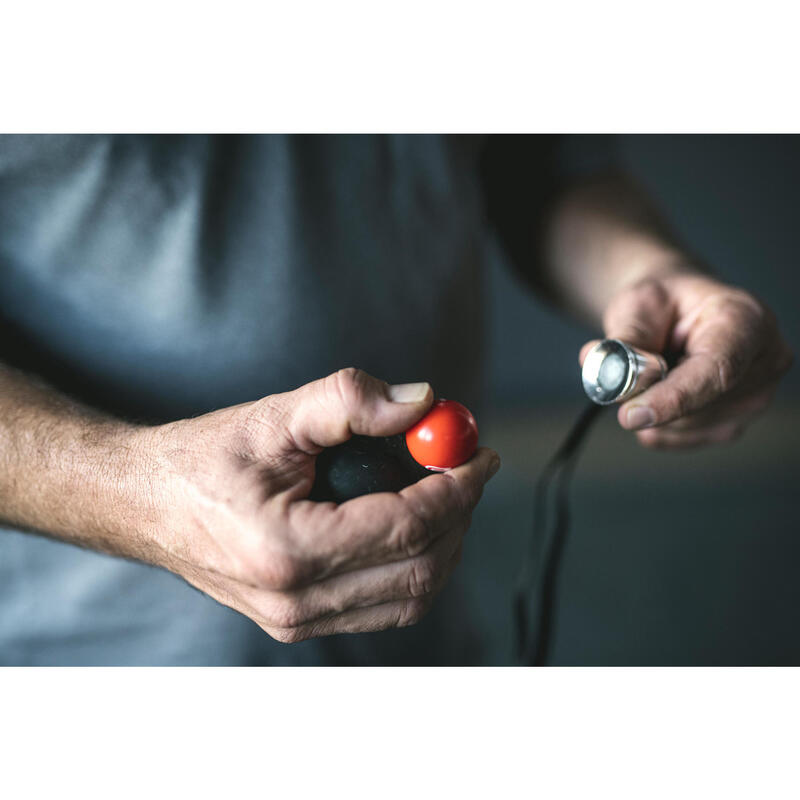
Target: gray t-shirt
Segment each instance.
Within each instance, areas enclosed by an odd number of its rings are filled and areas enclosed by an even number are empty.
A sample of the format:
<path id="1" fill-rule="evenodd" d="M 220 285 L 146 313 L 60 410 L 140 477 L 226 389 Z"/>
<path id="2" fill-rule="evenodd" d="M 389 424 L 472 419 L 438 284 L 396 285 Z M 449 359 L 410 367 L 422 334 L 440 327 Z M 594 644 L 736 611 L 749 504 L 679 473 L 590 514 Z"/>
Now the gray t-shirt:
<path id="1" fill-rule="evenodd" d="M 437 393 L 479 408 L 482 388 L 482 264 L 487 225 L 479 173 L 482 139 L 435 137 L 0 136 L 0 358 L 40 374 L 56 386 L 97 406 L 132 419 L 158 421 L 180 418 L 297 387 L 346 365 L 355 365 L 391 382 L 430 380 Z M 254 623 L 209 599 L 167 571 L 87 551 L 31 534 L 0 529 L 0 664 L 168 664 L 457 663 L 476 659 L 475 641 L 455 632 L 445 611 L 435 612 L 418 628 L 365 636 L 347 636 L 288 646 L 271 641 Z M 452 589 L 449 602 L 458 605 L 458 589 Z"/>

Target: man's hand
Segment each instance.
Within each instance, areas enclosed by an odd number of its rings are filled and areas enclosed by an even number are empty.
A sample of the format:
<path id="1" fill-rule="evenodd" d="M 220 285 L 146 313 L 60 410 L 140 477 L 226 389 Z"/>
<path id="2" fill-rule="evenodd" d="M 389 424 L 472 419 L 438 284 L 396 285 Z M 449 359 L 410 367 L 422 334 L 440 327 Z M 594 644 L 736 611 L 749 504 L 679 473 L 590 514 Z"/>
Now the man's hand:
<path id="1" fill-rule="evenodd" d="M 74 402 L 25 375 L 0 365 L 0 521 L 87 547 L 165 567 L 224 604 L 252 618 L 273 637 L 285 643 L 340 632 L 371 631 L 412 624 L 421 618 L 459 560 L 462 540 L 485 484 L 500 467 L 496 453 L 481 447 L 470 461 L 444 474 L 432 475 L 398 493 L 372 494 L 338 505 L 308 501 L 317 453 L 356 434 L 383 436 L 402 432 L 423 416 L 434 399 L 428 383 L 391 386 L 355 369 L 346 369 L 290 392 L 157 427 L 133 427 Z"/>
<path id="2" fill-rule="evenodd" d="M 781 336 L 772 312 L 751 295 L 700 274 L 675 273 L 643 279 L 617 293 L 609 302 L 602 321 L 606 335 L 655 353 L 670 351 L 683 354 L 679 363 L 664 379 L 619 407 L 618 420 L 625 429 L 634 430 L 642 445 L 653 448 L 678 449 L 734 440 L 768 406 L 779 380 L 792 364 L 792 355 Z M 581 365 L 591 346 L 593 341 L 580 350 Z"/>
<path id="3" fill-rule="evenodd" d="M 446 473 L 432 475 L 398 493 L 371 494 L 339 505 L 306 500 L 313 482 L 315 456 L 323 449 L 345 441 L 353 434 L 389 436 L 407 429 L 429 409 L 433 398 L 428 383 L 392 387 L 360 371 L 347 369 L 288 393 L 137 433 L 136 449 L 151 461 L 152 522 L 145 533 L 157 547 L 156 562 L 175 572 L 207 594 L 255 620 L 268 634 L 285 643 L 333 633 L 373 631 L 414 624 L 422 617 L 460 559 L 461 544 L 486 481 L 499 469 L 496 453 L 482 447 L 469 462 Z"/>

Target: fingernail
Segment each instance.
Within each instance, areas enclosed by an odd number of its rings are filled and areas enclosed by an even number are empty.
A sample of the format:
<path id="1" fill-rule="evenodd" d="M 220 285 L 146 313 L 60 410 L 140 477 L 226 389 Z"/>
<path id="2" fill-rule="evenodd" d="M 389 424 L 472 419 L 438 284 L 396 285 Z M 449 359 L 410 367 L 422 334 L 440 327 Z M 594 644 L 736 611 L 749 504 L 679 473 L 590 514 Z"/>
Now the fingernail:
<path id="1" fill-rule="evenodd" d="M 496 454 L 492 459 L 487 469 L 486 478 L 487 483 L 500 469 L 501 463 L 500 459 Z"/>
<path id="2" fill-rule="evenodd" d="M 425 382 L 394 385 L 388 386 L 388 396 L 391 401 L 397 403 L 417 403 L 425 400 L 431 390 L 429 383 Z"/>
<path id="3" fill-rule="evenodd" d="M 629 429 L 637 430 L 651 426 L 655 421 L 655 416 L 651 408 L 644 406 L 637 406 L 628 411 L 626 417 L 626 424 Z"/>

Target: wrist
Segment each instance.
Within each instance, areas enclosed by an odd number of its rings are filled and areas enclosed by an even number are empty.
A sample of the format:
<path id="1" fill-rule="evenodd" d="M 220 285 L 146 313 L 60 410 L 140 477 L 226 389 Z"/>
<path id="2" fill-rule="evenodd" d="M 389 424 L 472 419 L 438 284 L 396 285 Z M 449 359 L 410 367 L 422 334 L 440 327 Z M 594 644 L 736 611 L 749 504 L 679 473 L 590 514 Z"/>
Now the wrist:
<path id="1" fill-rule="evenodd" d="M 546 236 L 546 268 L 551 279 L 555 299 L 593 325 L 598 324 L 613 297 L 639 282 L 704 271 L 698 262 L 685 252 L 649 200 L 638 186 L 623 176 L 592 181 L 577 187 L 565 197 L 553 212 Z"/>
<path id="2" fill-rule="evenodd" d="M 595 318 L 599 320 L 612 298 L 616 295 L 643 281 L 656 280 L 667 283 L 688 276 L 703 276 L 702 270 L 698 263 L 685 253 L 680 250 L 655 241 L 631 237 L 631 239 L 618 244 L 613 252 L 609 253 L 608 266 L 595 284 L 597 301 L 593 309 Z"/>
<path id="3" fill-rule="evenodd" d="M 58 431 L 48 443 L 46 463 L 35 468 L 41 472 L 38 491 L 28 495 L 29 513 L 24 521 L 26 527 L 43 531 L 78 545 L 120 556 L 156 563 L 158 552 L 153 535 L 155 510 L 153 473 L 145 444 L 149 429 L 109 419 L 82 419 L 58 421 Z"/>
<path id="4" fill-rule="evenodd" d="M 36 531 L 85 547 L 153 562 L 155 473 L 147 442 L 151 429 L 128 424 L 102 414 L 54 391 L 40 381 L 0 364 L 0 523 L 23 530 Z"/>
<path id="5" fill-rule="evenodd" d="M 53 491 L 56 498 L 63 497 L 65 537 L 84 546 L 122 556 L 156 563 L 158 551 L 154 537 L 157 506 L 155 472 L 147 446 L 150 429 L 115 421 L 104 421 L 88 425 L 76 435 L 70 436 L 59 456 L 63 467 L 57 475 Z"/>
<path id="6" fill-rule="evenodd" d="M 181 529 L 181 521 L 174 518 L 177 513 L 175 471 L 169 460 L 171 425 L 154 426 L 121 426 L 109 432 L 102 444 L 101 461 L 104 475 L 100 476 L 98 490 L 99 504 L 115 538 L 114 552 L 159 566 L 173 568 L 175 545 L 169 533 Z"/>

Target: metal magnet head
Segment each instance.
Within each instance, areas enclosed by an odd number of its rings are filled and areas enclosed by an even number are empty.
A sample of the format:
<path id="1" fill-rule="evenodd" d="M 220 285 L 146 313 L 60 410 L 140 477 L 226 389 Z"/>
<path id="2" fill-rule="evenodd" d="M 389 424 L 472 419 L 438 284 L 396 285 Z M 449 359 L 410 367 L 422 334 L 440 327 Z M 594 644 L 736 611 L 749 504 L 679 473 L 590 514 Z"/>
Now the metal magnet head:
<path id="1" fill-rule="evenodd" d="M 626 400 L 642 391 L 666 375 L 667 368 L 664 359 L 659 355 L 638 350 L 616 339 L 606 339 L 595 345 L 587 355 L 583 365 L 582 376 L 584 391 L 590 399 L 602 406 Z"/>

